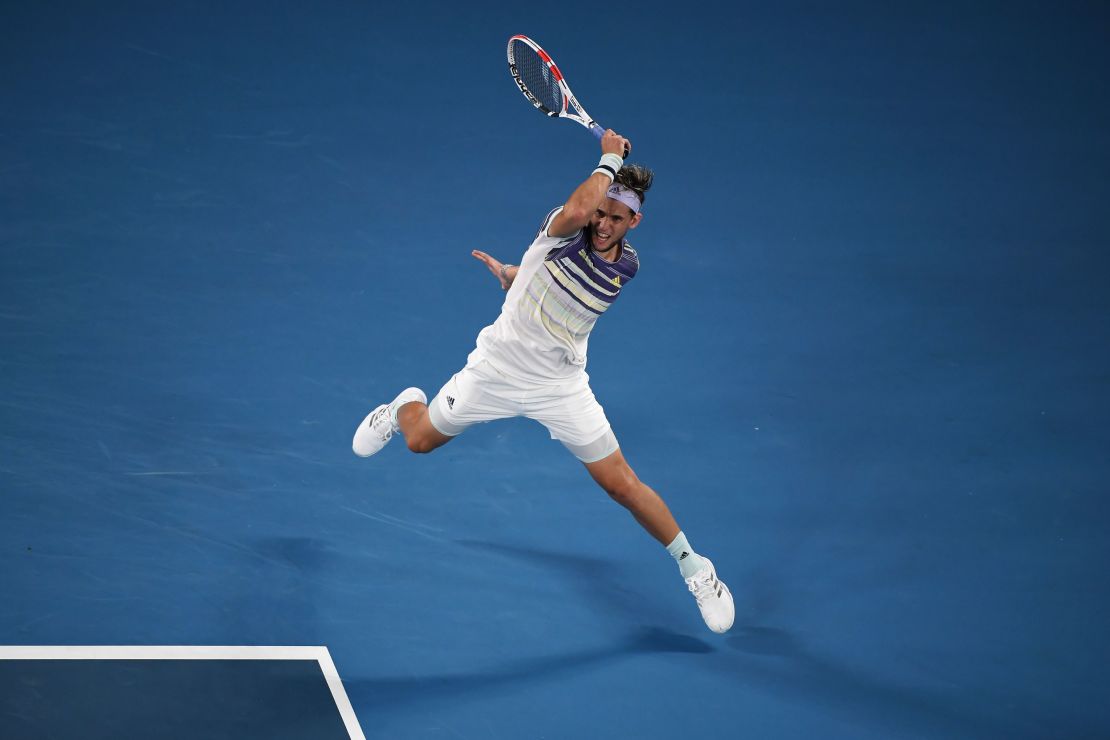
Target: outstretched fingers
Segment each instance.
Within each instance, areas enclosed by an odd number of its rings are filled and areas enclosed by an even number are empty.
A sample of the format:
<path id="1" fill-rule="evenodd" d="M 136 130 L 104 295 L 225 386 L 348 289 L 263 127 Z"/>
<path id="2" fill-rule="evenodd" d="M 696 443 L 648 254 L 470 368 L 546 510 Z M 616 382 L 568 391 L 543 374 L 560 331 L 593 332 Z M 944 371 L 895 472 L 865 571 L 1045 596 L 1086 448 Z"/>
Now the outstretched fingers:
<path id="1" fill-rule="evenodd" d="M 472 256 L 486 264 L 491 270 L 499 270 L 501 263 L 490 255 L 480 250 L 474 249 L 476 250 L 472 250 Z"/>
<path id="2" fill-rule="evenodd" d="M 490 255 L 480 250 L 476 249 L 472 251 L 472 256 L 484 263 L 492 274 L 497 278 L 501 285 L 502 289 L 507 290 L 509 285 L 503 270 L 505 265 Z"/>

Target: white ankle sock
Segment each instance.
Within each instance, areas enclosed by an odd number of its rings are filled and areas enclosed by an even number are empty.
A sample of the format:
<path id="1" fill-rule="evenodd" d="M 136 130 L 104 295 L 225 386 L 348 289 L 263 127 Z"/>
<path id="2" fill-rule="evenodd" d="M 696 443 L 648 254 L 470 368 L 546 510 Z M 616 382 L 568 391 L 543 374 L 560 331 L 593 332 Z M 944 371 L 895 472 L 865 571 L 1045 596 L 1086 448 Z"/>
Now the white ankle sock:
<path id="1" fill-rule="evenodd" d="M 680 531 L 676 538 L 666 548 L 679 565 L 681 575 L 684 579 L 692 576 L 706 566 L 703 558 L 695 552 L 689 544 L 685 535 Z"/>
<path id="2" fill-rule="evenodd" d="M 427 398 L 423 391 L 415 387 L 411 387 L 406 389 L 393 400 L 389 405 L 389 412 L 390 418 L 394 432 L 400 431 L 398 416 L 399 409 L 403 406 L 411 402 L 418 402 L 427 404 Z"/>

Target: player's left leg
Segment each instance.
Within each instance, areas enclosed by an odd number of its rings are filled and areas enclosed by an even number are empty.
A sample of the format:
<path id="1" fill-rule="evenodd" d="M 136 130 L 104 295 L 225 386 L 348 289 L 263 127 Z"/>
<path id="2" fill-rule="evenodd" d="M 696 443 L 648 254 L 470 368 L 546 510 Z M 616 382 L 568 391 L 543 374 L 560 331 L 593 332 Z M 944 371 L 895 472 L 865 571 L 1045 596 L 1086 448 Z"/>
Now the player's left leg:
<path id="1" fill-rule="evenodd" d="M 694 595 L 703 618 L 709 628 L 718 633 L 726 632 L 734 623 L 735 611 L 733 599 L 727 586 L 718 579 L 713 563 L 707 558 L 698 555 L 689 544 L 666 504 L 658 494 L 638 478 L 618 448 L 603 459 L 584 463 L 591 476 L 615 501 L 625 507 L 644 528 L 649 533 L 665 546 L 677 563 L 689 589 Z"/>
<path id="2" fill-rule="evenodd" d="M 680 528 L 665 502 L 657 493 L 638 478 L 618 448 L 606 457 L 595 462 L 583 463 L 591 476 L 614 501 L 626 508 L 648 533 L 666 547 L 679 535 Z"/>
<path id="3" fill-rule="evenodd" d="M 712 563 L 692 549 L 665 502 L 655 491 L 640 480 L 625 459 L 603 410 L 589 387 L 585 373 L 561 387 L 529 394 L 525 415 L 543 423 L 553 436 L 583 463 L 590 474 L 612 499 L 626 508 L 649 534 L 662 544 L 676 561 L 683 577 L 694 594 L 707 625 L 716 632 L 723 632 L 730 628 L 734 619 L 733 600 L 726 586 L 718 580 Z"/>

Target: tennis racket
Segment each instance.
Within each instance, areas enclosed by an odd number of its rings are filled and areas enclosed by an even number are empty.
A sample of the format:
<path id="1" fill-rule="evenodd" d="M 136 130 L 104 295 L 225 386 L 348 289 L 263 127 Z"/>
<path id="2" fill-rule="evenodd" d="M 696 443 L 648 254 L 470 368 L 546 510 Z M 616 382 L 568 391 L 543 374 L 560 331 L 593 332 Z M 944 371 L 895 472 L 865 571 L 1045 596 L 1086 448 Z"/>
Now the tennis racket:
<path id="1" fill-rule="evenodd" d="M 592 119 L 575 97 L 561 72 L 550 55 L 541 48 L 535 41 L 524 35 L 514 35 L 509 40 L 507 52 L 510 73 L 523 95 L 540 111 L 551 117 L 567 118 L 584 126 L 600 140 L 606 131 Z"/>

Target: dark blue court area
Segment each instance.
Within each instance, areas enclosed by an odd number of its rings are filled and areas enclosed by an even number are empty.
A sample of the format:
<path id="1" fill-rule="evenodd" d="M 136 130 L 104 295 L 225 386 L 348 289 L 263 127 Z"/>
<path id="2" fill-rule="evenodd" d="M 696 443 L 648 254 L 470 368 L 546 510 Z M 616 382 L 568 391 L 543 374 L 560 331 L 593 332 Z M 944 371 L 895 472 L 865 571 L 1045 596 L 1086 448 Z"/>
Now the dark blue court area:
<path id="1" fill-rule="evenodd" d="M 318 661 L 290 655 L 261 659 L 257 649 L 230 659 L 233 649 L 124 649 L 132 655 L 118 655 L 108 648 L 56 649 L 37 655 L 9 656 L 0 651 L 0 681 L 5 690 L 0 700 L 4 737 L 77 737 L 108 740 L 131 737 L 236 739 L 246 737 L 334 740 L 349 740 L 359 729 L 349 732 L 337 706 L 351 710 L 342 695 L 337 703 Z"/>
<path id="2" fill-rule="evenodd" d="M 1104 3 L 962 3 L 590 4 L 276 3 L 6 3 L 0 13 L 0 646 L 326 646 L 366 738 L 1094 739 L 1110 737 L 1107 689 L 1110 528 L 1110 13 Z M 576 123 L 546 119 L 525 102 L 508 75 L 504 46 L 512 33 L 529 33 L 553 54 L 589 114 L 632 139 L 632 159 L 657 171 L 640 227 L 629 235 L 643 266 L 590 340 L 590 381 L 634 470 L 666 499 L 694 548 L 711 558 L 736 597 L 736 625 L 724 636 L 707 631 L 673 561 L 540 425 L 520 419 L 478 426 L 430 456 L 411 455 L 398 440 L 369 460 L 351 454 L 351 435 L 366 412 L 412 384 L 432 395 L 463 364 L 479 330 L 497 317 L 503 294 L 472 248 L 516 264 L 540 222 L 598 163 L 598 143 Z M 196 724 L 150 729 L 174 707 L 211 706 L 239 738 L 350 737 L 317 667 L 224 663 L 231 674 L 192 660 L 19 662 L 0 649 L 0 739 L 204 736 Z"/>

